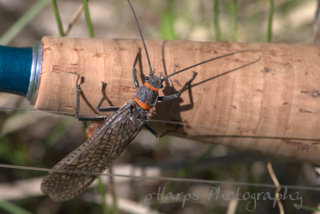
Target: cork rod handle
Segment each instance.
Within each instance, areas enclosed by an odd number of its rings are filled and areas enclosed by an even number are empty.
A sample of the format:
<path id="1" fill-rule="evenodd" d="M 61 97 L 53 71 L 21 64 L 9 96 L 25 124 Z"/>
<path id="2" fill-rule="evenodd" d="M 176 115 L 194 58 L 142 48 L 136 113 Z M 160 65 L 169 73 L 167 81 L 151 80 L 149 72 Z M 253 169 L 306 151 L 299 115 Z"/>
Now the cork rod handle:
<path id="1" fill-rule="evenodd" d="M 168 102 L 160 102 L 152 113 L 151 119 L 183 122 L 189 124 L 182 126 L 170 134 L 214 143 L 218 143 L 252 151 L 309 161 L 315 163 L 320 164 L 320 129 L 320 71 L 319 48 L 311 45 L 285 44 L 253 44 L 171 41 L 146 41 L 153 69 L 156 75 L 167 75 L 183 68 L 220 55 L 240 51 L 240 52 L 196 67 L 172 77 L 165 83 L 160 95 L 168 95 L 176 93 L 192 75 L 192 70 L 198 73 L 189 90 L 185 91 L 179 99 Z M 76 82 L 78 73 L 85 78 L 82 87 L 86 99 L 81 100 L 81 115 L 95 115 L 94 110 L 101 98 L 101 81 L 107 82 L 106 93 L 108 98 L 114 106 L 121 106 L 127 99 L 132 99 L 136 91 L 133 81 L 132 72 L 133 63 L 138 51 L 142 46 L 141 41 L 137 40 L 72 39 L 68 38 L 54 38 L 46 37 L 42 39 L 43 47 L 43 63 L 38 95 L 35 105 L 38 109 L 58 111 L 74 114 L 76 101 Z M 144 52 L 142 50 L 141 66 L 136 66 L 139 76 L 148 75 L 148 66 Z M 152 124 L 160 133 L 167 130 L 174 129 L 175 125 L 169 125 L 162 123 Z M 214 77 L 227 71 L 233 71 L 228 74 L 215 78 Z M 106 101 L 104 107 L 109 105 Z"/>

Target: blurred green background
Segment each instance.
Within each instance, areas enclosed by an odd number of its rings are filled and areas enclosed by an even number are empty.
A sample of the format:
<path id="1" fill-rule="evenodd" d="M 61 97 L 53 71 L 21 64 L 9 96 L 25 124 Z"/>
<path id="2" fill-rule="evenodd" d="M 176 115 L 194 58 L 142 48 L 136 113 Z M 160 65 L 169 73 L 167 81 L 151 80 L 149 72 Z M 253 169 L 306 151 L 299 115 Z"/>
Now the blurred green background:
<path id="1" fill-rule="evenodd" d="M 146 39 L 165 39 L 211 41 L 264 42 L 270 39 L 274 42 L 299 43 L 312 43 L 313 29 L 317 7 L 317 0 L 275 0 L 272 21 L 272 38 L 268 32 L 268 22 L 271 10 L 269 0 L 222 0 L 165 0 L 161 1 L 151 0 L 131 0 Z M 72 213 L 143 213 L 144 201 L 149 194 L 165 188 L 165 192 L 176 195 L 181 192 L 185 195 L 189 193 L 198 193 L 201 200 L 189 200 L 182 209 L 182 198 L 175 200 L 158 200 L 154 197 L 145 204 L 150 205 L 154 213 L 248 213 L 246 207 L 250 200 L 242 201 L 232 201 L 219 199 L 205 200 L 210 185 L 196 183 L 136 180 L 114 178 L 115 185 L 106 185 L 106 192 L 111 193 L 110 189 L 115 188 L 114 198 L 118 198 L 117 209 L 112 208 L 112 201 L 109 197 L 109 205 L 99 202 L 103 194 L 95 188 L 87 191 L 75 199 L 64 203 L 57 203 L 45 196 L 30 195 L 26 188 L 39 189 L 39 179 L 34 182 L 29 178 L 39 178 L 46 173 L 27 170 L 17 170 L 0 168 L 0 213 L 37 213 L 41 214 Z M 237 151 L 221 146 L 212 146 L 193 141 L 171 137 L 165 137 L 158 140 L 143 130 L 117 162 L 114 170 L 141 166 L 147 173 L 151 170 L 160 171 L 162 176 L 183 177 L 212 180 L 272 183 L 266 169 L 266 161 L 271 158 Z M 21 97 L 5 94 L 0 94 L 0 163 L 18 165 L 50 168 L 62 158 L 85 140 L 84 125 L 73 118 L 38 111 L 24 110 L 33 108 Z M 44 36 L 59 36 L 56 17 L 50 0 L 10 0 L 0 0 L 0 43 L 16 46 L 30 46 L 37 40 Z M 139 38 L 136 26 L 126 0 L 90 0 L 89 7 L 95 37 L 106 38 Z M 313 166 L 307 163 L 298 163 L 277 159 L 272 159 L 277 177 L 282 184 L 305 186 L 319 184 L 318 178 Z M 298 191 L 303 197 L 303 203 L 306 207 L 296 210 L 293 205 L 299 201 L 288 200 L 283 201 L 286 213 L 313 213 L 311 210 L 319 206 L 319 191 L 290 190 L 291 194 Z M 58 0 L 57 4 L 64 30 L 83 1 L 77 0 Z M 68 37 L 90 37 L 85 17 L 82 13 L 72 28 Z M 259 200 L 254 213 L 279 213 L 278 208 L 273 206 L 273 200 Z M 243 186 L 240 191 L 254 193 L 269 191 L 273 195 L 274 189 Z M 224 193 L 236 192 L 237 186 L 220 185 Z M 20 191 L 14 196 L 13 191 Z M 109 177 L 103 177 L 104 182 Z M 127 169 L 124 173 L 130 173 Z"/>

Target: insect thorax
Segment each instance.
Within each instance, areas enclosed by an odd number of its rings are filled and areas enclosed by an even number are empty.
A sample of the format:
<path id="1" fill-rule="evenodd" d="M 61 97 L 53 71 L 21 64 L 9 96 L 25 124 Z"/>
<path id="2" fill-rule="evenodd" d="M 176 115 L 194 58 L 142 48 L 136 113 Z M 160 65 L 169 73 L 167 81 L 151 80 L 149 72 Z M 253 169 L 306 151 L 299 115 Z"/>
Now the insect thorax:
<path id="1" fill-rule="evenodd" d="M 150 88 L 149 88 L 144 85 L 140 87 L 136 94 L 136 98 L 141 102 L 146 104 L 150 107 L 152 108 L 156 104 L 158 97 L 158 92 L 150 90 Z M 139 106 L 143 108 L 141 105 Z M 146 109 L 144 110 L 149 110 L 147 109 Z"/>

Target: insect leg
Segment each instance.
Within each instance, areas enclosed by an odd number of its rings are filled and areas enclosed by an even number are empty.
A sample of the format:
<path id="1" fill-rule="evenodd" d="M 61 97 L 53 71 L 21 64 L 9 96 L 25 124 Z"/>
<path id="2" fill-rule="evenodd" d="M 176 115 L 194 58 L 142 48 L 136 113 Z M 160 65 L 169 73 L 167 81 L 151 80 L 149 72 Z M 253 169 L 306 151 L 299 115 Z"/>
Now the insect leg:
<path id="1" fill-rule="evenodd" d="M 186 82 L 182 89 L 175 94 L 167 96 L 160 96 L 159 95 L 158 100 L 165 101 L 175 99 L 179 97 L 180 97 L 181 94 L 186 90 L 188 85 L 190 85 L 190 84 L 195 78 L 197 74 L 196 72 L 193 72 L 193 75 L 191 79 Z"/>
<path id="2" fill-rule="evenodd" d="M 145 127 L 155 136 L 158 138 L 162 137 L 164 135 L 162 135 L 158 133 L 156 133 L 158 132 L 154 130 L 149 124 L 145 123 Z"/>
<path id="3" fill-rule="evenodd" d="M 80 113 L 80 95 L 82 94 L 81 85 L 84 81 L 84 77 L 78 75 L 76 84 L 77 92 L 76 101 L 75 118 L 81 121 L 101 121 L 105 120 L 106 117 L 104 116 L 88 117 L 90 116 L 81 116 Z"/>
<path id="4" fill-rule="evenodd" d="M 174 129 L 165 131 L 165 132 L 160 134 L 156 131 L 147 123 L 145 123 L 145 126 L 155 137 L 160 138 L 168 134 L 169 133 L 176 131 L 179 127 L 179 125 L 177 125 Z"/>
<path id="5" fill-rule="evenodd" d="M 107 84 L 104 82 L 102 82 L 102 87 L 101 94 L 102 92 L 102 97 L 99 103 L 96 108 L 99 112 L 106 112 L 113 111 L 117 111 L 120 107 L 115 106 L 107 107 L 103 107 L 105 108 L 101 107 L 101 106 L 104 100 L 106 100 L 112 105 L 111 103 L 106 96 L 105 92 L 106 86 Z"/>
<path id="6" fill-rule="evenodd" d="M 133 66 L 133 76 L 134 84 L 137 89 L 139 88 L 139 83 L 137 79 L 137 72 L 136 68 L 135 68 L 139 58 L 140 60 L 141 58 L 141 50 L 139 47 L 139 50 L 135 58 L 135 60 Z"/>

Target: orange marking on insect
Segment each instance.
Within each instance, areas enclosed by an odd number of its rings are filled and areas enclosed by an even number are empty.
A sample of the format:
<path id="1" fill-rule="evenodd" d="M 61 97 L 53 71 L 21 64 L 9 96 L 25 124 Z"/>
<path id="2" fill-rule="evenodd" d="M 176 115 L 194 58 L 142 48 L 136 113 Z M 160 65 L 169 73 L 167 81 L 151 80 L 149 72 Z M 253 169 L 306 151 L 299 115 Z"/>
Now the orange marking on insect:
<path id="1" fill-rule="evenodd" d="M 102 126 L 103 122 L 92 122 L 94 123 L 90 123 L 86 129 L 85 131 L 87 139 L 88 138 L 89 138 Z"/>
<path id="2" fill-rule="evenodd" d="M 143 109 L 148 111 L 149 110 L 153 108 L 154 107 L 150 106 L 146 103 L 139 100 L 138 99 L 137 97 L 134 97 L 135 102 Z"/>
<path id="3" fill-rule="evenodd" d="M 158 89 L 149 84 L 150 83 L 145 82 L 144 85 L 146 87 L 152 90 L 153 91 L 158 92 Z"/>

